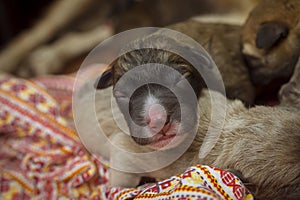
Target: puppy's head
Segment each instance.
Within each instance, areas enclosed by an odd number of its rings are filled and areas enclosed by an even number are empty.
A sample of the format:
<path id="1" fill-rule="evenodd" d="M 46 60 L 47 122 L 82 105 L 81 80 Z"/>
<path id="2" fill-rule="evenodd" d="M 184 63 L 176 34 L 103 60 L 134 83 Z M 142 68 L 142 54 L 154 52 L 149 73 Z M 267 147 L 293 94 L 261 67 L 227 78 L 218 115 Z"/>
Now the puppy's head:
<path id="1" fill-rule="evenodd" d="M 253 82 L 259 84 L 267 84 L 275 78 L 289 78 L 292 73 L 300 52 L 300 25 L 299 21 L 300 3 L 298 0 L 289 0 L 285 1 L 281 0 L 277 1 L 273 0 L 263 0 L 250 14 L 243 28 L 242 37 L 242 51 L 248 64 Z"/>
<path id="2" fill-rule="evenodd" d="M 191 131 L 196 129 L 197 115 L 197 102 L 192 99 L 196 99 L 204 85 L 204 82 L 200 75 L 197 71 L 190 63 L 180 56 L 169 51 L 152 48 L 133 50 L 122 55 L 111 64 L 108 70 L 104 72 L 95 85 L 97 89 L 102 89 L 107 87 L 113 85 L 113 93 L 119 107 L 124 116 L 130 131 L 131 136 L 135 142 L 141 145 L 147 145 L 154 149 L 169 148 L 175 147 L 185 139 Z"/>

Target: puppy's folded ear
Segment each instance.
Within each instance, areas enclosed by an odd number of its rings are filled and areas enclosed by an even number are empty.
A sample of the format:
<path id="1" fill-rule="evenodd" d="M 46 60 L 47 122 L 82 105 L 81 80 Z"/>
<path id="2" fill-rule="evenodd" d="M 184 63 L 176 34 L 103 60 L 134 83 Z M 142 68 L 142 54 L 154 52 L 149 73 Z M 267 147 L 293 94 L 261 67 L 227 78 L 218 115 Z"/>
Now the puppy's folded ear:
<path id="1" fill-rule="evenodd" d="M 273 22 L 268 22 L 261 24 L 257 33 L 256 38 L 256 46 L 257 48 L 267 50 L 273 47 L 280 42 L 280 41 L 288 36 L 289 31 L 288 27 L 285 23 L 281 22 L 275 22 L 277 21 Z"/>
<path id="2" fill-rule="evenodd" d="M 97 80 L 94 85 L 95 89 L 104 89 L 112 85 L 113 83 L 113 79 L 112 66 L 109 66 L 102 74 Z"/>

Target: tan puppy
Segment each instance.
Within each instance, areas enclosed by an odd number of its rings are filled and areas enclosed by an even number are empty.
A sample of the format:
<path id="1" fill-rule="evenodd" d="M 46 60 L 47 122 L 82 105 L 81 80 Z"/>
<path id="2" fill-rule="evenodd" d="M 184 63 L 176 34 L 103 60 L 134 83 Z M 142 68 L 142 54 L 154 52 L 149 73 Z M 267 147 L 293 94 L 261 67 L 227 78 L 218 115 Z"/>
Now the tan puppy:
<path id="1" fill-rule="evenodd" d="M 295 65 L 300 53 L 300 22 L 299 24 L 300 16 L 300 1 L 296 0 L 262 0 L 253 10 L 250 14 L 243 28 L 242 39 L 242 51 L 249 65 L 252 78 L 255 83 L 262 84 L 267 84 L 272 80 L 276 78 L 289 78 L 292 74 Z"/>

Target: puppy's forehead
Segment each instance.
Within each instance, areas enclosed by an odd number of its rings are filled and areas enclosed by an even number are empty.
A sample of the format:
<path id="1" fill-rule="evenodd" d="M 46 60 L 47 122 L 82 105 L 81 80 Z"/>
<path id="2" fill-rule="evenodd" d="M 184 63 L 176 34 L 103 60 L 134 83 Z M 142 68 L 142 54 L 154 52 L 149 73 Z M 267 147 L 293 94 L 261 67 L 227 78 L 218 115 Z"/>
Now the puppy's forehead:
<path id="1" fill-rule="evenodd" d="M 166 65 L 153 63 L 148 63 L 150 64 L 146 64 L 136 67 L 135 67 L 127 71 L 119 80 L 121 82 L 125 83 L 129 83 L 129 82 L 136 85 L 139 85 L 139 83 L 164 83 L 170 85 L 172 85 L 178 81 L 183 77 L 182 74 L 175 69 Z"/>
<path id="2" fill-rule="evenodd" d="M 153 65 L 156 64 L 160 64 L 165 65 L 171 67 L 175 69 L 181 73 L 191 70 L 192 66 L 189 62 L 184 59 L 179 55 L 175 53 L 169 51 L 158 49 L 138 49 L 140 50 L 136 50 L 129 52 L 128 52 L 120 56 L 117 61 L 115 71 L 122 75 L 122 73 L 126 72 L 135 67 L 147 64 L 153 64 L 149 70 L 156 70 L 159 72 L 160 65 Z"/>

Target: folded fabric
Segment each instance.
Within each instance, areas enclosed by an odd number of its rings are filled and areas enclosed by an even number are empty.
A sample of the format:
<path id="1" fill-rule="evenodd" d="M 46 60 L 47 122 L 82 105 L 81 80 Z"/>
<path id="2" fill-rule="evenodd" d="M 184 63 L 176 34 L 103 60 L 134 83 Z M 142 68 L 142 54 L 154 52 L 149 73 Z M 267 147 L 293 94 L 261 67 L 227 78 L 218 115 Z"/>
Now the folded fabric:
<path id="1" fill-rule="evenodd" d="M 51 76 L 30 80 L 11 77 L 1 78 L 0 83 L 0 199 L 121 199 L 239 199 L 254 199 L 240 180 L 229 172 L 213 167 L 199 165 L 190 167 L 183 174 L 175 175 L 166 180 L 153 184 L 146 184 L 137 188 L 112 188 L 108 186 L 109 166 L 106 161 L 89 153 L 81 143 L 76 133 L 72 116 L 72 92 L 75 76 Z"/>

